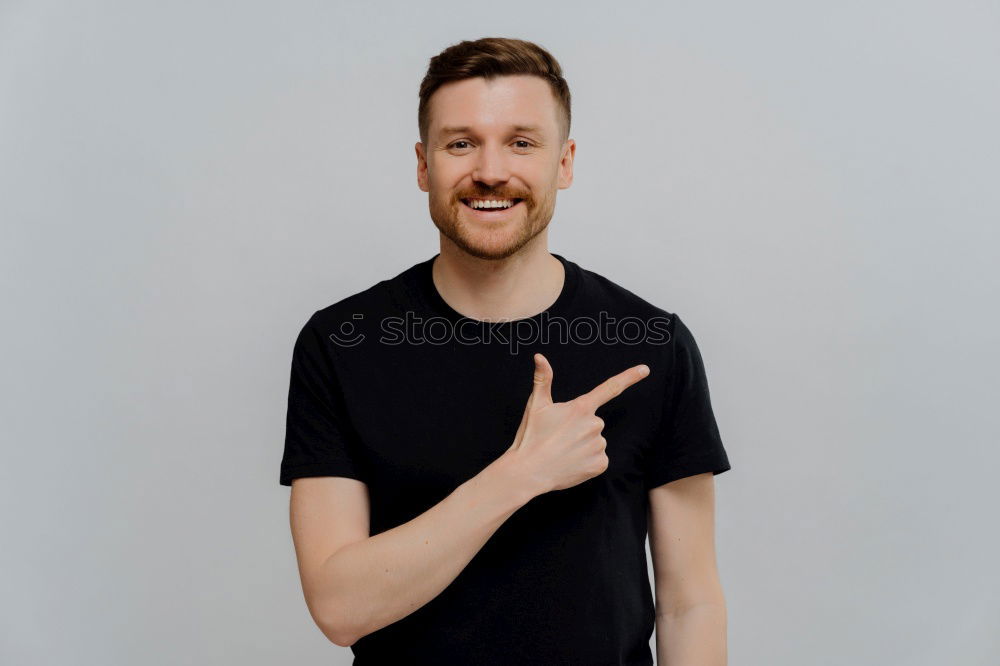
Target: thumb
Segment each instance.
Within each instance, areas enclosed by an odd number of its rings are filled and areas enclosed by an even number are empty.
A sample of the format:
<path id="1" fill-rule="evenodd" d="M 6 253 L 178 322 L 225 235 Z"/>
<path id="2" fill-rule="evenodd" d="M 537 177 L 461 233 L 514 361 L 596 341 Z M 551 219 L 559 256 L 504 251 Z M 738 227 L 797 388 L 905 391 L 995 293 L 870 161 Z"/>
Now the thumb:
<path id="1" fill-rule="evenodd" d="M 534 356 L 535 366 L 533 384 L 533 389 L 530 397 L 530 401 L 532 409 L 543 407 L 552 404 L 551 388 L 553 377 L 553 369 L 544 356 L 537 352 Z"/>

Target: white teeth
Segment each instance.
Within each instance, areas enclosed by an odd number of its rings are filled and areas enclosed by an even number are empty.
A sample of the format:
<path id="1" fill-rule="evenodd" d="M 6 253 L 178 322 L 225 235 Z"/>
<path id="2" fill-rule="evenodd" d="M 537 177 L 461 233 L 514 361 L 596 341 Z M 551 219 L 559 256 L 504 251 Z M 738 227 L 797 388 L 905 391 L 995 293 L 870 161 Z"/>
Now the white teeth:
<path id="1" fill-rule="evenodd" d="M 514 205 L 514 200 L 471 200 L 471 206 L 478 209 L 499 208 L 508 208 Z"/>

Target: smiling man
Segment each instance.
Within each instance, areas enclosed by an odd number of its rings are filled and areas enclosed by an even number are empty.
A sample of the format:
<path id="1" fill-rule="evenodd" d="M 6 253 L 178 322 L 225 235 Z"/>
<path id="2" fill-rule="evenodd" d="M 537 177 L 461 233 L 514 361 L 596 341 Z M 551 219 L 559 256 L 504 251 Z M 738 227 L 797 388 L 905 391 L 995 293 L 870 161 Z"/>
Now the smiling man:
<path id="1" fill-rule="evenodd" d="M 536 75 L 509 75 L 487 79 L 480 77 L 442 83 L 422 111 L 421 140 L 415 146 L 418 162 L 418 179 L 421 189 L 429 193 L 430 217 L 449 242 L 449 256 L 486 260 L 485 266 L 523 262 L 527 252 L 536 260 L 547 255 L 545 245 L 536 237 L 545 230 L 554 213 L 557 189 L 567 188 L 571 184 L 575 141 L 567 138 L 567 122 L 555 101 L 550 84 Z M 550 256 L 547 264 L 562 272 L 559 263 Z"/>
<path id="2" fill-rule="evenodd" d="M 705 367 L 691 331 L 680 318 L 547 248 L 547 228 L 554 215 L 557 191 L 571 186 L 576 145 L 570 137 L 570 93 L 558 63 L 546 50 L 522 39 L 487 38 L 455 44 L 433 58 L 420 88 L 417 185 L 428 194 L 430 216 L 439 232 L 440 252 L 387 279 L 316 311 L 302 327 L 293 349 L 281 484 L 291 486 L 290 523 L 307 608 L 326 637 L 353 650 L 356 664 L 539 665 L 653 664 L 649 643 L 655 628 L 658 660 L 662 666 L 726 664 L 726 612 L 714 547 L 714 476 L 731 468 L 711 407 Z M 655 603 L 644 552 L 647 533 L 653 558 Z"/>

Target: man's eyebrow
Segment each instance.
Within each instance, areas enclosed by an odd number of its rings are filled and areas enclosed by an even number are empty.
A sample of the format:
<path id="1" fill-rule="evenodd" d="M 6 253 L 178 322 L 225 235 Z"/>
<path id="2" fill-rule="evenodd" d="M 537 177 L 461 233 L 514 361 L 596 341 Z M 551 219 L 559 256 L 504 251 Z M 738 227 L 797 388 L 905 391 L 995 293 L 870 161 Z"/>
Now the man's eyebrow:
<path id="1" fill-rule="evenodd" d="M 455 133 L 463 133 L 471 131 L 472 128 L 468 126 L 445 126 L 440 129 L 442 135 L 447 135 Z M 511 127 L 511 131 L 542 134 L 542 130 L 536 126 L 524 125 L 515 125 Z"/>

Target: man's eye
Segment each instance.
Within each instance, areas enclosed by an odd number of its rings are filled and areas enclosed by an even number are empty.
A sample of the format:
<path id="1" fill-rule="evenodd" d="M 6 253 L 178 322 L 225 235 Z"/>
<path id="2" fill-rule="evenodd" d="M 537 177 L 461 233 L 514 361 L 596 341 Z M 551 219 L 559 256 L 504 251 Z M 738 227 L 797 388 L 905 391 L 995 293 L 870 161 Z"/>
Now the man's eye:
<path id="1" fill-rule="evenodd" d="M 469 142 L 464 140 L 459 140 L 450 144 L 449 148 L 459 149 L 463 149 L 467 146 Z M 531 141 L 525 140 L 517 140 L 514 144 L 518 144 L 518 148 L 526 149 L 532 147 Z"/>

